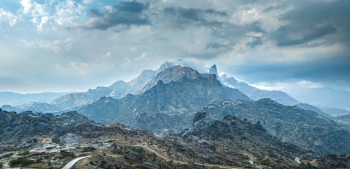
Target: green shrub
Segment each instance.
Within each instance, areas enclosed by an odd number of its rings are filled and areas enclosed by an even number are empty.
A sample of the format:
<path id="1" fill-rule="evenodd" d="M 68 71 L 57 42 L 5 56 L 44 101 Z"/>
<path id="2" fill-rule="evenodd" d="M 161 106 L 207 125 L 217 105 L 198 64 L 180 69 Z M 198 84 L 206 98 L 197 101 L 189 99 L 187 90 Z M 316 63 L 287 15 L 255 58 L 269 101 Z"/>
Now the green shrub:
<path id="1" fill-rule="evenodd" d="M 29 151 L 25 151 L 25 152 L 18 154 L 21 156 L 26 156 L 30 154 L 30 152 Z"/>
<path id="2" fill-rule="evenodd" d="M 7 154 L 3 156 L 0 157 L 0 159 L 4 158 L 8 158 L 14 155 L 13 153 L 8 153 L 10 154 Z"/>
<path id="3" fill-rule="evenodd" d="M 61 140 L 57 137 L 53 137 L 51 141 L 53 143 L 55 143 L 61 145 L 62 144 Z"/>
<path id="4" fill-rule="evenodd" d="M 10 167 L 26 166 L 27 166 L 34 163 L 34 162 L 25 158 L 19 158 L 15 160 L 11 160 L 10 163 Z"/>

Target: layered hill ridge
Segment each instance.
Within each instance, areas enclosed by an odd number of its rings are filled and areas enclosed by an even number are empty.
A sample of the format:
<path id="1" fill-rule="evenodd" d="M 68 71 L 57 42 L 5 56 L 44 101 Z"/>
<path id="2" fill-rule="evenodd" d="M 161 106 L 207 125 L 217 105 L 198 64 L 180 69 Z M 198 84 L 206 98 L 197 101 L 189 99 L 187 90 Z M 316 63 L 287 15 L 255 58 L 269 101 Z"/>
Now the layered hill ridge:
<path id="1" fill-rule="evenodd" d="M 176 131 L 183 129 L 186 125 L 190 124 L 190 117 L 199 109 L 213 100 L 217 100 L 228 99 L 235 100 L 239 99 L 244 100 L 249 100 L 251 99 L 236 89 L 229 88 L 223 85 L 217 80 L 215 75 L 207 74 L 200 74 L 196 71 L 187 67 L 176 66 L 167 69 L 157 75 L 158 82 L 151 88 L 147 90 L 142 94 L 138 95 L 128 95 L 120 100 L 116 100 L 111 98 L 103 98 L 83 108 L 79 112 L 94 120 L 106 123 L 122 122 L 130 127 L 153 131 L 157 131 L 165 129 Z"/>
<path id="2" fill-rule="evenodd" d="M 59 116 L 55 116 L 52 114 L 48 114 L 26 113 L 18 114 L 15 112 L 8 112 L 0 109 L 0 142 L 4 141 L 8 141 L 10 142 L 19 140 L 23 138 L 29 138 L 35 136 L 42 136 L 46 135 L 48 136 L 53 135 L 59 133 L 66 127 L 73 125 L 91 122 L 87 118 L 81 115 L 76 112 L 70 112 L 64 113 Z"/>
<path id="3" fill-rule="evenodd" d="M 140 75 L 128 82 L 120 80 L 107 87 L 98 87 L 95 89 L 90 89 L 86 92 L 79 92 L 75 93 L 67 94 L 56 99 L 51 102 L 51 104 L 58 106 L 64 109 L 70 109 L 92 103 L 97 100 L 101 97 L 112 97 L 116 99 L 120 99 L 128 94 L 139 94 L 144 89 L 147 82 L 151 80 L 160 72 L 170 67 L 174 66 L 174 64 L 169 62 L 165 62 L 156 70 L 146 70 L 142 71 Z"/>
<path id="4" fill-rule="evenodd" d="M 242 119 L 245 118 L 255 123 L 260 122 L 267 132 L 276 137 L 282 141 L 298 145 L 300 147 L 311 150 L 319 154 L 340 153 L 348 154 L 350 151 L 350 137 L 349 128 L 340 125 L 331 120 L 323 117 L 312 111 L 307 111 L 295 106 L 285 106 L 270 99 L 263 99 L 256 101 L 244 101 L 240 100 L 234 101 L 227 100 L 223 101 L 216 101 L 212 102 L 203 108 L 201 111 L 206 112 L 212 116 L 219 119 L 224 117 L 227 115 L 232 115 Z"/>
<path id="5" fill-rule="evenodd" d="M 24 104 L 27 104 L 35 102 L 50 102 L 56 98 L 57 98 L 66 94 L 68 93 L 57 93 L 53 92 L 37 93 L 29 93 L 25 94 L 10 92 L 0 92 L 0 106 L 7 105 L 16 106 Z"/>
<path id="6" fill-rule="evenodd" d="M 269 98 L 282 104 L 287 105 L 293 105 L 300 104 L 300 102 L 295 99 L 287 94 L 281 91 L 272 91 L 262 90 L 249 85 L 247 83 L 240 81 L 236 80 L 234 77 L 230 77 L 225 74 L 220 77 L 220 78 L 223 84 L 230 87 L 235 88 L 239 90 L 254 100 L 259 100 L 265 98 Z"/>

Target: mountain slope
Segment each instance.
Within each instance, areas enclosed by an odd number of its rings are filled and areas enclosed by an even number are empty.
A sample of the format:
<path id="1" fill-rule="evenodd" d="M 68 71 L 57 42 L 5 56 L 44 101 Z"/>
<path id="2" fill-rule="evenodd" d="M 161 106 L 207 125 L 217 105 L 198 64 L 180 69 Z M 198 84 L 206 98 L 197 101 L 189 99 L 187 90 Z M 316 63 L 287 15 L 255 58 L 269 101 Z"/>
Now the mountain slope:
<path id="1" fill-rule="evenodd" d="M 297 90 L 289 93 L 290 95 L 299 100 L 305 103 L 306 103 L 317 106 L 326 107 L 336 108 L 350 110 L 350 92 L 342 90 L 335 89 L 329 88 L 314 88 L 312 89 Z"/>
<path id="2" fill-rule="evenodd" d="M 0 108 L 0 142 L 5 141 L 11 142 L 13 141 L 17 141 L 23 138 L 29 138 L 34 136 L 38 136 L 51 135 L 59 133 L 63 128 L 70 125 L 89 122 L 87 118 L 75 112 L 71 112 L 65 113 L 59 116 L 55 116 L 52 114 L 46 114 L 26 113 L 18 114 L 15 112 L 10 112 L 4 111 Z"/>
<path id="3" fill-rule="evenodd" d="M 215 119 L 205 112 L 200 112 L 195 115 L 191 128 L 180 133 L 185 139 L 194 140 L 198 142 L 203 142 L 209 144 L 212 142 L 221 147 L 222 154 L 232 154 L 232 152 L 245 152 L 255 156 L 255 163 L 266 164 L 273 168 L 294 168 L 299 165 L 295 160 L 295 158 L 302 158 L 308 156 L 312 156 L 314 154 L 301 149 L 294 145 L 282 142 L 275 137 L 268 134 L 259 121 L 254 124 L 246 120 L 243 120 L 231 115 L 227 115 L 221 120 Z M 194 138 L 200 138 L 198 141 Z M 279 159 L 284 159 L 283 162 Z"/>
<path id="4" fill-rule="evenodd" d="M 144 86 L 160 72 L 175 65 L 169 62 L 164 62 L 156 71 L 150 70 L 146 70 L 142 71 L 140 75 L 128 82 L 122 81 L 118 81 L 114 83 L 108 87 L 98 87 L 95 89 L 90 89 L 86 92 L 78 92 L 64 95 L 52 101 L 51 104 L 61 107 L 61 109 L 69 109 L 89 104 L 97 100 L 101 97 L 112 97 L 116 99 L 120 99 L 128 94 L 139 94 L 145 88 Z M 147 87 L 149 88 L 153 86 L 153 85 Z"/>
<path id="5" fill-rule="evenodd" d="M 255 123 L 260 121 L 262 125 L 267 131 L 269 133 L 283 141 L 297 145 L 303 148 L 317 152 L 318 154 L 341 153 L 349 154 L 350 150 L 350 137 L 349 128 L 345 128 L 331 120 L 325 118 L 312 111 L 307 111 L 294 106 L 285 106 L 269 99 L 264 99 L 257 101 L 220 101 L 214 102 L 204 107 L 202 111 L 207 112 L 214 117 L 218 118 L 222 118 L 227 115 L 233 115 L 239 118 L 245 118 Z"/>
<path id="6" fill-rule="evenodd" d="M 163 74 L 170 74 L 175 69 L 181 68 L 183 72 L 191 72 L 190 74 L 184 73 L 182 77 L 177 77 L 178 81 L 170 81 L 174 77 L 169 79 L 170 82 L 165 84 L 163 81 L 158 81 L 157 84 L 142 94 L 138 95 L 128 95 L 120 100 L 116 100 L 111 98 L 102 98 L 78 111 L 94 120 L 106 123 L 110 123 L 121 122 L 134 128 L 155 131 L 166 129 L 177 131 L 183 129 L 185 125 L 190 124 L 189 118 L 199 109 L 213 100 L 231 99 L 234 100 L 238 99 L 247 100 L 251 99 L 239 91 L 222 85 L 217 79 L 215 75 L 200 74 L 192 69 L 184 67 L 175 67 L 166 69 L 163 73 L 158 73 L 159 77 Z"/>
<path id="7" fill-rule="evenodd" d="M 307 110 L 308 110 L 318 113 L 318 114 L 328 118 L 328 119 L 332 119 L 332 116 L 329 114 L 328 114 L 316 107 L 308 104 L 302 103 L 294 105 L 302 109 Z"/>
<path id="8" fill-rule="evenodd" d="M 223 83 L 224 84 L 230 87 L 235 88 L 241 91 L 249 97 L 254 100 L 259 100 L 265 98 L 269 98 L 282 104 L 287 105 L 293 105 L 301 103 L 284 92 L 278 91 L 273 91 L 261 90 L 257 88 L 251 86 L 246 83 L 239 81 L 238 81 L 233 77 L 229 77 L 225 74 L 220 77 L 220 78 Z"/>

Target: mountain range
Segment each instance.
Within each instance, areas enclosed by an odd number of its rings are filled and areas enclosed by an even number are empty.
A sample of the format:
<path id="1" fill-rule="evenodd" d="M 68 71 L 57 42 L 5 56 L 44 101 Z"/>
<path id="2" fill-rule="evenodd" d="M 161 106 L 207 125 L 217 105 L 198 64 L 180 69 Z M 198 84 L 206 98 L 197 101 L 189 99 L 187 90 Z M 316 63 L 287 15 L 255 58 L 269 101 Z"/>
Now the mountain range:
<path id="1" fill-rule="evenodd" d="M 108 97 L 104 97 L 93 103 L 77 111 L 90 118 L 99 122 L 108 123 L 122 122 L 127 125 L 134 128 L 153 131 L 166 130 L 178 131 L 184 129 L 184 126 L 190 124 L 189 118 L 199 109 L 213 100 L 231 99 L 234 100 L 238 99 L 247 100 L 251 99 L 236 89 L 229 88 L 223 85 L 217 80 L 215 75 L 209 74 L 201 74 L 191 68 L 178 66 L 174 66 L 159 73 L 156 77 L 158 81 L 155 85 L 141 94 L 137 95 L 132 95 L 130 94 L 123 98 L 118 100 Z M 151 80 L 149 84 L 154 84 Z"/>
<path id="2" fill-rule="evenodd" d="M 304 162 L 312 162 L 315 167 L 315 160 L 324 166 L 328 166 L 335 160 L 348 158 L 341 156 L 329 156 L 329 154 L 350 154 L 350 120 L 348 111 L 338 108 L 316 107 L 312 105 L 300 102 L 284 92 L 261 90 L 227 75 L 218 76 L 217 65 L 212 66 L 207 73 L 201 73 L 192 68 L 167 62 L 156 70 L 145 70 L 136 78 L 128 82 L 118 81 L 108 87 L 99 87 L 83 92 L 66 94 L 48 103 L 42 102 L 35 102 L 18 106 L 3 105 L 0 111 L 0 147 L 10 146 L 12 151 L 28 138 L 41 137 L 42 139 L 54 137 L 56 141 L 61 137 L 63 142 L 69 133 L 85 138 L 106 138 L 119 140 L 124 137 L 123 145 L 131 137 L 135 139 L 129 145 L 138 139 L 154 141 L 146 141 L 149 145 L 157 144 L 157 149 L 166 152 L 167 158 L 175 159 L 182 162 L 190 159 L 196 163 L 207 162 L 229 166 L 264 168 L 265 165 L 274 168 L 309 168 Z M 98 163 L 103 163 L 100 157 L 93 157 L 95 162 L 89 164 L 94 166 Z M 338 117 L 330 116 L 328 112 L 336 112 Z M 114 152 L 122 152 L 116 147 L 110 147 Z M 140 158 L 136 165 L 144 165 Z M 123 153 L 118 155 L 129 156 L 125 152 L 123 147 Z M 18 114 L 14 111 L 28 110 Z M 155 165 L 160 163 L 153 161 Z M 342 166 L 348 166 L 345 162 Z"/>
<path id="3" fill-rule="evenodd" d="M 198 118 L 202 113 L 197 113 L 193 125 L 195 128 L 194 132 L 188 132 L 182 136 L 178 135 L 173 135 L 158 137 L 152 134 L 142 131 L 129 129 L 122 125 L 99 125 L 89 120 L 85 117 L 74 112 L 70 112 L 57 116 L 50 114 L 42 114 L 32 113 L 18 114 L 14 112 L 7 112 L 0 109 L 0 116 L 2 120 L 0 123 L 0 155 L 7 151 L 13 152 L 16 151 L 32 150 L 25 153 L 17 153 L 21 157 L 16 164 L 13 160 L 10 165 L 21 167 L 30 167 L 51 168 L 43 161 L 56 151 L 58 159 L 64 159 L 82 152 L 91 153 L 91 161 L 95 162 L 86 163 L 92 168 L 97 165 L 103 168 L 110 166 L 143 166 L 143 168 L 152 168 L 156 166 L 160 166 L 168 168 L 175 168 L 176 162 L 172 163 L 164 164 L 163 160 L 156 157 L 154 153 L 147 153 L 142 148 L 153 150 L 156 145 L 159 152 L 166 152 L 163 157 L 179 161 L 183 164 L 194 165 L 204 164 L 236 166 L 243 167 L 253 167 L 261 165 L 277 166 L 290 168 L 301 167 L 303 166 L 294 160 L 294 158 L 307 159 L 318 158 L 314 154 L 301 149 L 293 145 L 282 142 L 266 133 L 264 129 L 259 124 L 255 124 L 232 117 L 225 117 L 223 121 L 211 119 L 215 124 L 212 125 L 207 123 L 208 117 Z M 106 143 L 99 143 L 100 146 L 105 144 L 108 145 L 108 149 L 99 149 L 96 145 L 93 140 L 106 140 Z M 118 157 L 122 156 L 125 160 L 130 159 L 134 159 L 132 161 L 124 162 L 117 159 L 109 160 L 104 160 L 106 156 Z M 138 148 L 131 146 L 136 140 L 148 143 Z M 52 146 L 47 151 L 53 149 L 53 151 L 47 152 L 35 152 L 48 145 Z M 201 130 L 201 128 L 211 128 L 213 132 Z M 0 156 L 1 159 L 12 154 L 5 154 L 5 156 Z M 74 150 L 66 150 L 75 145 Z M 47 142 L 48 138 L 52 138 L 51 142 Z M 80 149 L 80 144 L 86 146 Z M 57 144 L 63 147 L 56 148 Z M 145 146 L 150 143 L 152 146 Z M 254 158 L 253 163 L 250 158 Z M 86 147 L 87 144 L 92 147 Z"/>
<path id="4" fill-rule="evenodd" d="M 63 95 L 67 94 L 67 92 L 63 92 L 57 93 L 53 92 L 37 93 L 32 93 L 24 94 L 12 92 L 0 92 L 0 106 L 5 105 L 17 106 L 25 104 L 30 104 L 34 102 L 50 102 L 55 99 Z"/>
<path id="5" fill-rule="evenodd" d="M 334 89 L 326 87 L 321 87 L 323 88 L 310 88 L 297 90 L 289 93 L 291 96 L 297 99 L 302 102 L 317 106 L 323 108 L 321 107 L 330 108 L 335 108 L 339 109 L 350 110 L 350 92 L 344 90 Z"/>
<path id="6" fill-rule="evenodd" d="M 164 131 L 172 133 L 176 133 L 191 126 L 191 117 L 199 110 L 206 112 L 215 118 L 221 119 L 228 115 L 233 115 L 243 119 L 245 118 L 254 123 L 260 122 L 267 132 L 284 142 L 295 144 L 302 148 L 321 154 L 338 153 L 346 153 L 350 151 L 350 128 L 331 120 L 322 115 L 323 112 L 312 106 L 305 104 L 299 104 L 296 106 L 291 106 L 283 105 L 270 99 L 261 99 L 256 101 L 252 100 L 247 96 L 238 90 L 227 87 L 218 80 L 215 74 L 202 74 L 188 67 L 174 66 L 159 73 L 156 77 L 158 81 L 155 85 L 141 94 L 135 95 L 130 94 L 120 100 L 109 97 L 101 98 L 77 111 L 91 119 L 103 123 L 122 123 L 132 128 L 153 131 Z M 152 85 L 156 80 L 148 82 Z"/>

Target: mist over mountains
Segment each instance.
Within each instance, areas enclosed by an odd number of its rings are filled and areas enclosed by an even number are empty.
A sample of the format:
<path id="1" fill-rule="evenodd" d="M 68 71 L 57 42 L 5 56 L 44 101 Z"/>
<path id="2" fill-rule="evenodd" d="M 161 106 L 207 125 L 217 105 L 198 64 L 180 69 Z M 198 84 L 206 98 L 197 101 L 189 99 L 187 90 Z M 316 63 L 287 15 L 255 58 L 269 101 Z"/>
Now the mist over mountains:
<path id="1" fill-rule="evenodd" d="M 136 95 L 141 94 L 155 85 L 160 80 L 166 83 L 178 80 L 175 78 L 159 77 L 158 74 L 168 68 L 175 66 L 176 63 L 166 62 L 156 70 L 145 70 L 137 77 L 128 82 L 120 80 L 107 87 L 100 86 L 94 89 L 90 89 L 86 92 L 64 93 L 59 93 L 55 94 L 51 93 L 44 93 L 42 98 L 32 99 L 32 102 L 22 102 L 23 104 L 18 104 L 20 100 L 27 99 L 24 97 L 33 97 L 32 95 L 23 95 L 23 98 L 16 102 L 12 102 L 8 99 L 5 103 L 3 108 L 9 110 L 25 111 L 48 112 L 59 112 L 79 109 L 79 107 L 90 104 L 102 97 L 111 97 L 115 99 L 119 99 L 124 97 L 128 94 L 132 94 Z M 305 108 L 304 104 L 308 104 L 308 109 L 312 108 L 314 110 L 319 109 L 316 111 L 326 116 L 328 115 L 333 116 L 343 115 L 347 114 L 347 106 L 349 102 L 349 92 L 345 91 L 328 88 L 310 89 L 305 88 L 304 90 L 290 93 L 296 97 L 293 97 L 282 91 L 272 90 L 273 91 L 259 89 L 226 74 L 219 76 L 218 73 L 217 66 L 213 65 L 207 72 L 201 68 L 197 69 L 196 64 L 180 60 L 177 63 L 185 66 L 194 66 L 193 69 L 198 70 L 203 73 L 215 74 L 217 78 L 223 85 L 240 90 L 242 92 L 253 100 L 257 100 L 265 98 L 269 98 L 282 104 L 287 105 L 302 105 L 300 107 Z M 177 78 L 181 77 L 181 70 Z M 0 94 L 0 97 L 8 95 L 4 94 Z M 167 76 L 166 74 L 162 74 L 162 76 Z M 337 112 L 336 109 L 340 109 Z M 342 111 L 344 113 L 338 113 Z M 22 95 L 17 95 L 18 97 Z M 31 100 L 30 98 L 26 100 Z"/>

